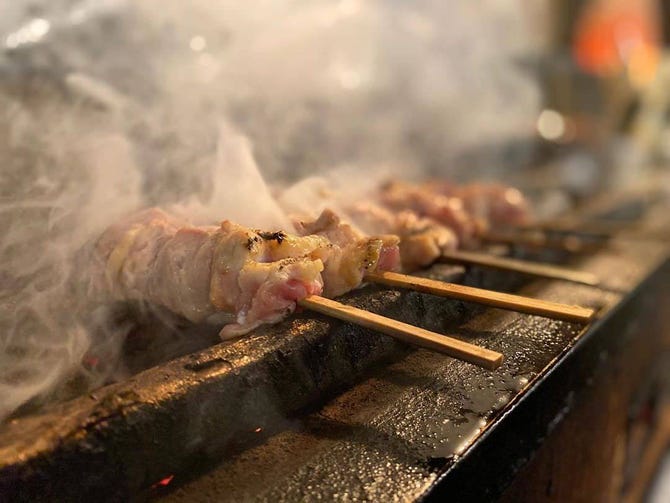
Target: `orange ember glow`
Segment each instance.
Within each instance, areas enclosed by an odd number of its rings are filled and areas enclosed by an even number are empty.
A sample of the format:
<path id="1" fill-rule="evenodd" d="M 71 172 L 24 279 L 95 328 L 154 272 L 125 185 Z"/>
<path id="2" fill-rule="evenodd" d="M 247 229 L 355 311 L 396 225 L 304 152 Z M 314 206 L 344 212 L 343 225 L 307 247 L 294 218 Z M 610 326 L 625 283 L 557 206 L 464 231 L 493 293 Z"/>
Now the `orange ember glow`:
<path id="1" fill-rule="evenodd" d="M 87 368 L 92 369 L 96 368 L 99 364 L 100 363 L 100 359 L 98 357 L 90 355 L 86 355 L 83 359 L 83 363 Z"/>
<path id="2" fill-rule="evenodd" d="M 166 486 L 170 484 L 174 477 L 174 475 L 169 475 L 169 476 L 162 479 L 151 486 L 153 488 L 165 487 Z"/>
<path id="3" fill-rule="evenodd" d="M 642 85 L 649 82 L 654 76 L 660 55 L 660 29 L 657 4 L 654 0 L 597 0 L 592 2 L 584 9 L 576 26 L 573 43 L 573 54 L 577 63 L 584 71 L 602 76 L 612 75 L 625 70 L 633 84 Z"/>

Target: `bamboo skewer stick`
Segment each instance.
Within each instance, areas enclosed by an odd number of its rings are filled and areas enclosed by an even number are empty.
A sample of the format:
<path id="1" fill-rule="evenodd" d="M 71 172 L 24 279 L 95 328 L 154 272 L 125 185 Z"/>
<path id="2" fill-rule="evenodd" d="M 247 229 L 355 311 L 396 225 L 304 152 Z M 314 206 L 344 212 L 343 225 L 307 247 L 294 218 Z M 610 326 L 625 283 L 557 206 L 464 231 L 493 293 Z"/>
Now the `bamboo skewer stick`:
<path id="1" fill-rule="evenodd" d="M 473 302 L 499 308 L 556 319 L 579 323 L 588 323 L 593 317 L 595 313 L 592 309 L 583 307 L 563 304 L 477 288 L 419 277 L 390 272 L 366 274 L 366 280 L 372 282 L 395 287 L 411 289 L 416 291 Z"/>
<path id="2" fill-rule="evenodd" d="M 550 242 L 559 242 L 569 239 L 573 241 L 577 239 L 587 240 L 593 243 L 594 241 L 603 242 L 608 242 L 614 240 L 621 239 L 633 241 L 653 241 L 658 239 L 655 236 L 642 232 L 631 223 L 625 226 L 621 225 L 617 228 L 613 225 L 604 224 L 600 226 L 595 224 L 576 227 L 565 227 L 545 225 L 536 227 L 520 228 L 515 232 L 530 233 L 531 236 L 540 234 L 540 239 L 544 239 Z M 548 234 L 558 235 L 563 237 L 547 237 Z"/>
<path id="3" fill-rule="evenodd" d="M 569 220 L 549 220 L 520 226 L 518 230 L 529 231 L 536 231 L 553 232 L 573 234 L 583 234 L 595 236 L 603 238 L 608 238 L 622 231 L 629 229 L 634 226 L 636 222 L 629 220 L 617 221 L 580 219 Z"/>
<path id="4" fill-rule="evenodd" d="M 635 227 L 629 227 L 631 228 L 606 236 L 603 234 L 596 234 L 588 233 L 589 236 L 594 237 L 604 243 L 643 243 L 650 242 L 652 243 L 667 240 L 667 234 L 663 232 L 655 232 Z M 563 233 L 567 236 L 571 233 Z M 579 235 L 576 232 L 573 236 Z M 582 233 L 582 235 L 586 235 L 586 233 Z"/>
<path id="5" fill-rule="evenodd" d="M 577 271 L 563 267 L 538 263 L 505 257 L 499 257 L 488 254 L 462 251 L 443 252 L 440 261 L 487 267 L 497 269 L 512 271 L 535 276 L 563 280 L 593 286 L 599 285 L 599 280 L 596 275 L 586 272 Z"/>
<path id="6" fill-rule="evenodd" d="M 474 364 L 493 371 L 500 366 L 504 356 L 500 353 L 417 327 L 322 297 L 313 295 L 297 302 L 300 306 L 344 321 L 353 323 L 388 335 L 407 343 L 445 354 Z"/>
<path id="7" fill-rule="evenodd" d="M 577 233 L 565 233 L 560 237 L 549 236 L 545 233 L 540 231 L 526 232 L 507 232 L 502 233 L 490 232 L 480 238 L 485 242 L 515 246 L 565 251 L 572 253 L 584 253 L 597 251 L 605 245 L 612 246 L 617 243 L 638 242 L 652 242 L 663 241 L 666 237 L 661 233 L 657 234 L 632 231 L 621 232 L 608 238 L 593 236 L 588 239 Z"/>
<path id="8" fill-rule="evenodd" d="M 503 233 L 490 232 L 482 236 L 483 241 L 487 242 L 504 244 L 514 246 L 524 246 L 536 248 L 552 249 L 566 251 L 572 253 L 580 253 L 591 252 L 601 248 L 604 241 L 600 240 L 593 242 L 588 242 L 577 236 L 571 235 L 561 238 L 548 238 L 544 233 L 535 233 L 529 234 L 516 232 L 512 233 L 507 232 Z"/>

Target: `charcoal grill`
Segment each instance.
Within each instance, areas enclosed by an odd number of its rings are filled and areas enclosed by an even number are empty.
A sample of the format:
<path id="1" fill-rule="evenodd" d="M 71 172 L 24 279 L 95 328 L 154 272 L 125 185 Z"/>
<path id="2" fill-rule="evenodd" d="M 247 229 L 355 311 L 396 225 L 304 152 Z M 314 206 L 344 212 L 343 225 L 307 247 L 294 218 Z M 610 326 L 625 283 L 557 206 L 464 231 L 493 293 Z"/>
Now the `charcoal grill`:
<path id="1" fill-rule="evenodd" d="M 637 233 L 603 242 L 600 236 L 590 236 L 598 251 L 570 259 L 573 267 L 597 274 L 603 281 L 596 287 L 554 280 L 531 281 L 515 273 L 441 264 L 423 273 L 429 276 L 596 308 L 599 318 L 588 327 L 481 307 L 411 292 L 369 287 L 347 295 L 344 302 L 500 351 L 507 357 L 502 367 L 493 373 L 428 351 L 412 349 L 382 335 L 306 312 L 233 343 L 211 345 L 213 334 L 201 336 L 203 348 L 76 399 L 10 420 L 0 430 L 0 495 L 6 501 L 162 499 L 166 501 L 360 499 L 432 500 L 448 496 L 461 501 L 503 497 L 511 501 L 547 499 L 569 496 L 570 488 L 595 494 L 627 494 L 634 489 L 639 459 L 644 457 L 645 436 L 632 431 L 653 431 L 662 418 L 663 364 L 670 320 L 662 307 L 670 298 L 664 203 L 657 203 L 636 220 Z M 526 249 L 521 254 L 543 260 L 566 260 L 566 254 Z M 631 216 L 632 210 L 619 208 L 616 218 Z M 656 229 L 653 239 L 640 238 L 650 228 Z"/>

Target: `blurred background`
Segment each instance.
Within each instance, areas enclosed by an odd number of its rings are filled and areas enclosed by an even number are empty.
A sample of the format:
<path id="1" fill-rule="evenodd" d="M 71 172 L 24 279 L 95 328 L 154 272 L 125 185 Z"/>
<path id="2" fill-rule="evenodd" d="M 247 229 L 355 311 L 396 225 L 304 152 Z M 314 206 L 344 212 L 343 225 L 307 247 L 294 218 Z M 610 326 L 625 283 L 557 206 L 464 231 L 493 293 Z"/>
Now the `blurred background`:
<path id="1" fill-rule="evenodd" d="M 352 164 L 361 170 L 382 166 L 399 169 L 407 175 L 443 174 L 457 179 L 502 177 L 543 191 L 548 213 L 562 210 L 560 204 L 635 180 L 659 166 L 670 156 L 667 95 L 668 63 L 663 48 L 668 39 L 668 4 L 660 0 L 502 0 L 473 3 L 461 0 L 445 5 L 435 0 L 362 2 L 357 0 L 285 2 L 206 2 L 97 0 L 20 0 L 3 5 L 0 26 L 4 48 L 0 60 L 4 148 L 15 152 L 13 159 L 40 156 L 50 167 L 49 179 L 65 179 L 61 165 L 78 163 L 63 157 L 81 158 L 82 144 L 91 158 L 99 158 L 100 137 L 123 140 L 135 169 L 126 168 L 125 178 L 137 175 L 142 197 L 153 203 L 181 200 L 195 194 L 207 200 L 222 123 L 249 139 L 254 161 L 270 183 L 290 182 L 309 174 Z M 9 179 L 23 179 L 24 162 Z"/>

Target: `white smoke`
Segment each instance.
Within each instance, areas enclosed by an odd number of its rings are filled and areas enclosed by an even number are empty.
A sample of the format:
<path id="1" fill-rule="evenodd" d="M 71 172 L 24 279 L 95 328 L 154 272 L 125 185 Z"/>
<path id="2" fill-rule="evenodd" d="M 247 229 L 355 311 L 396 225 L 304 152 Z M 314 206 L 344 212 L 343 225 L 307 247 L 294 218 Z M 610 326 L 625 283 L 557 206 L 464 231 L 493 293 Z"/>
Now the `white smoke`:
<path id="1" fill-rule="evenodd" d="M 67 281 L 73 270 L 81 274 L 87 265 L 75 263 L 75 253 L 114 220 L 131 211 L 151 204 L 174 205 L 197 220 L 233 219 L 250 226 L 276 228 L 287 224 L 264 181 L 289 182 L 336 165 L 350 165 L 349 172 L 338 172 L 339 185 L 359 187 L 375 179 L 361 167 L 393 165 L 404 177 L 416 174 L 418 168 L 446 172 L 460 153 L 480 144 L 526 136 L 532 131 L 539 101 L 537 85 L 518 65 L 518 58 L 530 56 L 536 41 L 522 0 L 450 1 L 426 0 L 415 2 L 345 0 L 339 1 L 140 0 L 17 0 L 4 7 L 0 24 L 0 150 L 3 159 L 0 186 L 0 419 L 31 398 L 52 392 L 77 373 L 87 373 L 90 385 L 100 384 L 112 374 L 128 326 L 97 327 L 97 313 L 80 313 L 78 300 L 68 300 Z M 92 353 L 110 359 L 96 371 L 80 364 Z"/>
<path id="2" fill-rule="evenodd" d="M 65 111 L 61 105 L 50 105 L 38 112 L 28 110 L 16 102 L 3 99 L 1 107 L 5 114 L 2 118 L 3 150 L 6 156 L 1 177 L 3 193 L 0 215 L 0 275 L 2 279 L 0 313 L 0 417 L 4 416 L 27 400 L 72 376 L 91 344 L 91 336 L 76 317 L 77 303 L 68 299 L 68 279 L 72 271 L 83 264 L 77 264 L 74 258 L 76 252 L 105 225 L 141 204 L 139 176 L 128 141 L 101 123 L 82 119 L 74 109 L 62 116 Z"/>

